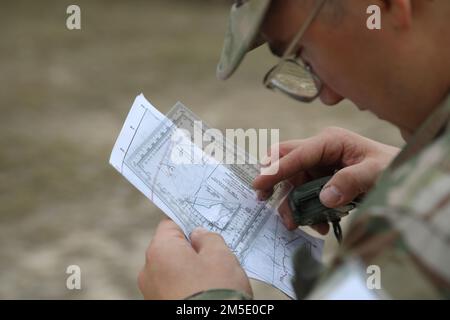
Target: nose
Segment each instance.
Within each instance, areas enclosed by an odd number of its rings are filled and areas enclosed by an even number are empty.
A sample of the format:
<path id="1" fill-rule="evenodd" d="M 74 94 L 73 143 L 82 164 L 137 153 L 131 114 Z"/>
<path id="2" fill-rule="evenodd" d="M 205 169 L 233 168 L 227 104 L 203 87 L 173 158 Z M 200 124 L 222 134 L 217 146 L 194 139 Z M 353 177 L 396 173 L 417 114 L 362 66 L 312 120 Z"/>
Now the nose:
<path id="1" fill-rule="evenodd" d="M 337 93 L 332 89 L 325 84 L 324 83 L 322 91 L 320 95 L 320 99 L 324 104 L 332 106 L 337 104 L 343 100 L 344 100 L 344 97 L 343 97 Z"/>
<path id="2" fill-rule="evenodd" d="M 268 41 L 268 45 L 270 50 L 272 54 L 278 57 L 282 57 L 284 52 L 284 46 L 280 43 L 273 41 L 269 42 Z"/>

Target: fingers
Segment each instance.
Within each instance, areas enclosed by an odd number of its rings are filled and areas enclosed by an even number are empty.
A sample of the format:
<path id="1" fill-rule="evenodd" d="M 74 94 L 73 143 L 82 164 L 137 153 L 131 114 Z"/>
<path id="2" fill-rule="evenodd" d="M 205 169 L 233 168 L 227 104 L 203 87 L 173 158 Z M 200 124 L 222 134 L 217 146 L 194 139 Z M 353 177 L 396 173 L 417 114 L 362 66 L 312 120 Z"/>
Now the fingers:
<path id="1" fill-rule="evenodd" d="M 137 282 L 139 290 L 143 293 L 144 297 L 145 298 L 146 298 L 145 293 L 147 292 L 148 282 L 148 278 L 145 271 L 145 266 L 139 273 L 138 275 Z"/>
<path id="2" fill-rule="evenodd" d="M 273 145 L 269 150 L 267 155 L 261 161 L 262 168 L 261 171 L 267 170 L 273 162 L 274 163 L 291 152 L 293 150 L 298 147 L 302 140 L 291 140 L 280 143 Z M 260 189 L 258 194 L 265 195 L 257 198 L 262 199 L 269 197 L 273 190 L 272 186 L 269 186 L 267 190 Z"/>
<path id="3" fill-rule="evenodd" d="M 318 232 L 319 234 L 324 235 L 328 234 L 330 227 L 328 223 L 322 223 L 324 224 L 320 224 L 311 226 L 311 228 Z"/>
<path id="4" fill-rule="evenodd" d="M 269 190 L 258 190 L 256 191 L 257 195 L 257 199 L 260 201 L 262 201 L 266 200 L 272 195 L 273 191 L 273 189 Z"/>
<path id="5" fill-rule="evenodd" d="M 172 250 L 176 253 L 182 254 L 181 249 L 187 248 L 186 254 L 190 254 L 193 248 L 198 253 L 205 251 L 210 252 L 210 250 L 220 250 L 226 248 L 228 248 L 222 237 L 216 233 L 210 232 L 202 228 L 197 228 L 190 234 L 191 244 L 187 241 L 181 228 L 176 223 L 169 219 L 163 219 L 158 226 L 148 251 L 151 253 L 164 246 L 166 252 Z"/>
<path id="6" fill-rule="evenodd" d="M 293 218 L 293 214 L 290 208 L 287 200 L 284 200 L 281 204 L 278 209 L 278 212 L 280 216 L 284 226 L 290 231 L 295 230 L 298 226 L 295 222 Z"/>
<path id="7" fill-rule="evenodd" d="M 272 146 L 269 150 L 267 156 L 261 159 L 262 171 L 267 170 L 271 163 L 275 162 L 289 153 L 296 148 L 300 144 L 302 140 L 289 140 Z M 261 201 L 267 200 L 271 196 L 273 192 L 273 186 L 269 186 L 268 189 L 264 190 L 263 189 L 257 190 L 257 199 Z"/>
<path id="8" fill-rule="evenodd" d="M 146 261 L 152 261 L 156 255 L 157 259 L 175 254 L 181 258 L 181 256 L 188 256 L 193 254 L 194 252 L 189 242 L 186 238 L 182 230 L 176 223 L 169 219 L 163 219 L 158 226 L 153 237 L 149 246 L 146 252 Z"/>
<path id="9" fill-rule="evenodd" d="M 262 158 L 260 162 L 262 166 L 267 166 L 276 159 L 282 158 L 296 148 L 300 144 L 302 140 L 289 140 L 276 144 L 272 145 L 268 151 L 266 156 Z"/>
<path id="10" fill-rule="evenodd" d="M 320 199 L 323 204 L 328 207 L 333 208 L 347 204 L 361 194 L 367 192 L 374 184 L 381 169 L 375 161 L 368 160 L 340 170 L 334 175 L 321 191 L 320 195 Z"/>
<path id="11" fill-rule="evenodd" d="M 280 216 L 284 226 L 289 230 L 291 231 L 295 230 L 298 226 L 295 222 L 294 220 L 292 211 L 290 209 L 288 202 L 285 200 L 280 206 L 278 210 Z M 323 235 L 326 235 L 329 231 L 329 224 L 327 223 L 323 223 L 325 224 L 320 224 L 311 226 L 312 229 Z"/>
<path id="12" fill-rule="evenodd" d="M 196 252 L 200 254 L 205 252 L 209 252 L 220 251 L 228 248 L 222 237 L 216 233 L 210 232 L 202 228 L 197 228 L 192 231 L 190 237 L 192 246 Z"/>
<path id="13" fill-rule="evenodd" d="M 184 234 L 182 230 L 176 223 L 169 219 L 164 218 L 159 224 L 155 232 L 155 234 L 153 240 L 156 241 L 167 241 L 169 237 L 170 238 L 182 239 L 186 241 Z"/>
<path id="14" fill-rule="evenodd" d="M 342 143 L 337 139 L 331 139 L 329 135 L 320 135 L 304 140 L 296 146 L 297 147 L 280 159 L 271 165 L 266 171 L 272 174 L 263 174 L 259 176 L 254 180 L 253 187 L 258 190 L 270 190 L 278 183 L 295 175 L 300 171 L 304 171 L 322 165 L 329 165 L 338 161 L 342 152 Z"/>

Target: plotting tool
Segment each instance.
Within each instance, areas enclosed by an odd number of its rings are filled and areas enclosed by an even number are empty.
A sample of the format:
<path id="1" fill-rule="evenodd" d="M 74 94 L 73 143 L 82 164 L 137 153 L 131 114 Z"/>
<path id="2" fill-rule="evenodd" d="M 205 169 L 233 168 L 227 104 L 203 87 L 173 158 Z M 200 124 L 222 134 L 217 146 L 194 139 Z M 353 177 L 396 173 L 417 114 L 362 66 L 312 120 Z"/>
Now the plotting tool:
<path id="1" fill-rule="evenodd" d="M 184 226 L 185 233 L 189 234 L 194 228 L 200 226 L 229 236 L 224 238 L 231 249 L 238 255 L 245 252 L 259 230 L 266 221 L 271 212 L 267 207 L 277 205 L 282 198 L 287 195 L 290 188 L 279 186 L 269 202 L 255 202 L 255 193 L 251 186 L 255 177 L 259 174 L 260 170 L 256 160 L 250 163 L 251 156 L 224 139 L 216 139 L 213 143 L 220 147 L 224 155 L 228 152 L 236 158 L 241 156 L 246 162 L 242 164 L 223 164 L 203 152 L 204 144 L 210 145 L 212 141 L 204 141 L 203 136 L 208 134 L 209 127 L 181 103 L 177 103 L 169 112 L 158 127 L 126 160 L 128 165 L 147 185 L 177 216 Z M 200 135 L 201 139 L 195 140 L 196 135 Z"/>
<path id="2" fill-rule="evenodd" d="M 298 229 L 289 232 L 283 225 L 274 208 L 287 194 L 290 189 L 289 184 L 284 184 L 276 190 L 270 201 L 266 202 L 258 201 L 255 192 L 251 187 L 254 177 L 259 174 L 258 164 L 247 163 L 243 165 L 228 165 L 205 155 L 202 142 L 199 147 L 193 141 L 193 126 L 198 118 L 179 102 L 166 117 L 150 104 L 143 95 L 139 95 L 135 100 L 115 144 L 109 161 L 124 177 L 183 229 L 187 237 L 196 226 L 201 226 L 208 230 L 219 233 L 227 245 L 236 255 L 248 276 L 267 282 L 293 297 L 294 293 L 291 283 L 293 272 L 290 260 L 297 248 L 306 245 L 311 249 L 311 253 L 316 259 L 320 259 L 324 241 L 313 237 Z M 233 155 L 243 151 L 230 147 Z M 185 130 L 186 135 L 179 135 L 179 129 Z M 208 128 L 204 123 L 200 134 Z M 230 148 L 226 142 L 222 148 Z"/>

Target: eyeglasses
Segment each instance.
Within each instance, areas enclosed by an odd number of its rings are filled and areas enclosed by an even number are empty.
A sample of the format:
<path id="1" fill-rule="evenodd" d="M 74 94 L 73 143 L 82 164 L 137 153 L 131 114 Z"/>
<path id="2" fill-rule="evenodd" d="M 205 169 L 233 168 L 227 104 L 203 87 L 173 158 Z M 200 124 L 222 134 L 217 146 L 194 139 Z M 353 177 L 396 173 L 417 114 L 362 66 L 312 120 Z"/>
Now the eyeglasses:
<path id="1" fill-rule="evenodd" d="M 323 83 L 314 73 L 310 65 L 302 61 L 301 57 L 297 54 L 297 46 L 307 30 L 319 13 L 326 0 L 317 0 L 316 6 L 288 47 L 277 65 L 270 69 L 264 78 L 264 85 L 270 89 L 278 90 L 299 101 L 306 102 L 311 102 L 319 96 L 323 87 Z"/>

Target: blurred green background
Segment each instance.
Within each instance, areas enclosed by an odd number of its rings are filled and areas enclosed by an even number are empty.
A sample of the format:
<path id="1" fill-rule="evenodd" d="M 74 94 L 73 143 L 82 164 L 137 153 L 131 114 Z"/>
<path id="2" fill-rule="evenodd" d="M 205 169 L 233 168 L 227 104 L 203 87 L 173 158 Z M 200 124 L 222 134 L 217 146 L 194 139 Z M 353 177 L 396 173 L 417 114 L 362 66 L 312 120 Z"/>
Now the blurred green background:
<path id="1" fill-rule="evenodd" d="M 47 298 L 80 299 L 141 298 L 135 280 L 144 260 L 144 253 L 155 227 L 162 216 L 161 212 L 117 173 L 108 163 L 110 152 L 135 96 L 141 92 L 164 113 L 179 99 L 214 128 L 280 128 L 281 139 L 303 138 L 317 133 L 327 126 L 341 126 L 386 143 L 401 145 L 402 141 L 396 129 L 368 113 L 361 113 L 347 101 L 335 107 L 326 107 L 318 103 L 307 105 L 297 103 L 264 88 L 261 83 L 265 73 L 276 61 L 265 46 L 250 54 L 234 77 L 225 83 L 215 79 L 215 68 L 220 52 L 229 9 L 229 1 L 212 0 L 68 1 L 33 1 L 1 0 L 0 6 L 0 298 Z M 66 267 L 72 264 L 80 265 L 82 272 L 82 290 L 66 290 Z M 66 27 L 66 7 L 75 3 L 81 7 L 82 30 L 69 31 Z M 286 298 L 276 290 L 253 281 L 256 298 Z M 331 236 L 325 251 L 325 261 L 329 260 L 334 248 L 334 240 Z"/>

